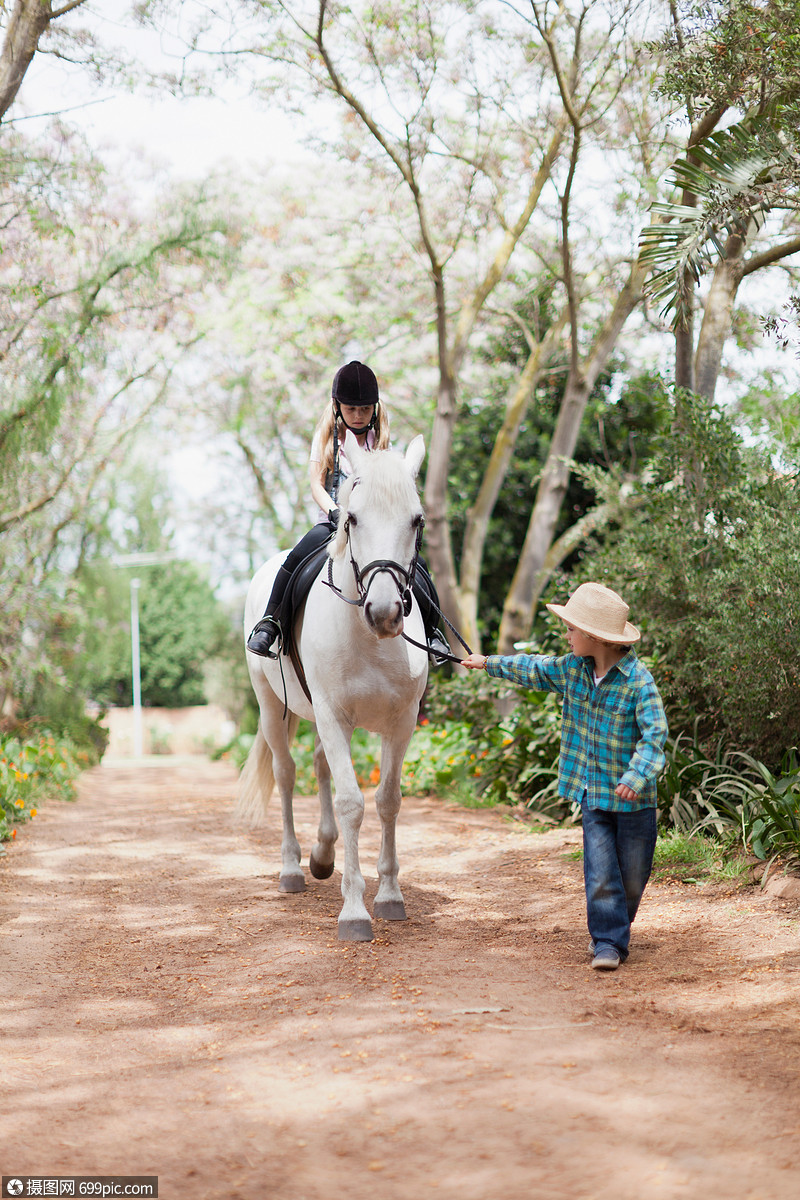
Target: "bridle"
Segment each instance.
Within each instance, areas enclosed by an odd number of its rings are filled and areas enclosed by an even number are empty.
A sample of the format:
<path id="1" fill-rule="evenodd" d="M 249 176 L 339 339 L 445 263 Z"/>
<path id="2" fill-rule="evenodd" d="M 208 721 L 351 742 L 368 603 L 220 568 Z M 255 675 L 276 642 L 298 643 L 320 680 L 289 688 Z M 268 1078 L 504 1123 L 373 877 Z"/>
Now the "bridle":
<path id="1" fill-rule="evenodd" d="M 378 574 L 384 573 L 390 575 L 396 586 L 402 603 L 404 616 L 409 616 L 412 604 L 412 587 L 420 552 L 425 519 L 420 515 L 417 524 L 414 551 L 408 569 L 392 559 L 380 559 L 371 561 L 362 568 L 358 564 L 353 553 L 350 531 L 351 527 L 349 513 L 343 526 L 359 599 L 351 599 L 333 582 L 333 560 L 329 557 L 328 566 L 328 578 L 325 582 L 344 602 L 357 607 L 363 607 L 366 603 L 371 585 Z"/>

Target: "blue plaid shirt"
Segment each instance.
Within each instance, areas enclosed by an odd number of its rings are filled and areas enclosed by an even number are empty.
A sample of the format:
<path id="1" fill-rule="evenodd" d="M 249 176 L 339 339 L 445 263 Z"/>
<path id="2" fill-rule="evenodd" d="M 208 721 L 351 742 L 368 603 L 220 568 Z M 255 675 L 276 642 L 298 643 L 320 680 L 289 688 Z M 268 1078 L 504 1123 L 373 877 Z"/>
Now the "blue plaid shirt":
<path id="1" fill-rule="evenodd" d="M 668 731 L 663 705 L 653 678 L 632 649 L 595 686 L 593 671 L 595 660 L 570 654 L 560 657 L 537 655 L 489 656 L 486 665 L 487 674 L 536 690 L 556 692 L 563 697 L 559 775 L 559 795 L 579 804 L 585 795 L 589 807 L 624 812 L 657 806 L 657 779 L 665 763 L 664 747 Z M 614 792 L 620 782 L 638 794 L 635 801 L 625 801 Z"/>

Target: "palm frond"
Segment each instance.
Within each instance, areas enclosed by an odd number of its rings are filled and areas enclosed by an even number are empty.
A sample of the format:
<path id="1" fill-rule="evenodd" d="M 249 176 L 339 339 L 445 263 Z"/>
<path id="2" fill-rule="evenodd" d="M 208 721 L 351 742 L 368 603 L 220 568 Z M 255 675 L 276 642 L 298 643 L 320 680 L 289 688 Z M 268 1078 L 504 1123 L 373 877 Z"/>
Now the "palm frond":
<path id="1" fill-rule="evenodd" d="M 692 291 L 712 262 L 725 255 L 725 245 L 732 235 L 746 237 L 753 226 L 760 227 L 769 211 L 779 205 L 797 207 L 800 170 L 795 150 L 770 121 L 769 115 L 758 115 L 708 137 L 692 148 L 691 156 L 675 161 L 668 182 L 685 194 L 697 197 L 694 204 L 666 202 L 652 204 L 651 212 L 659 219 L 643 229 L 640 236 L 640 260 L 654 270 L 644 292 L 662 305 L 662 317 L 674 310 L 673 327 L 681 325 L 689 315 Z"/>

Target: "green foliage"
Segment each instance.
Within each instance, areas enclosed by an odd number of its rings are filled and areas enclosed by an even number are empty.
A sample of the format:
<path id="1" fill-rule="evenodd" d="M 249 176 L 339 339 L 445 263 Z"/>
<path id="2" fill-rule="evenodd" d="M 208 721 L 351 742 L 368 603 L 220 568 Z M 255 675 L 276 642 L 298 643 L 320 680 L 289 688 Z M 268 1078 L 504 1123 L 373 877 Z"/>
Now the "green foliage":
<path id="1" fill-rule="evenodd" d="M 780 856 L 800 859 L 800 766 L 795 748 L 789 749 L 783 757 L 779 774 L 775 775 L 760 761 L 720 740 L 711 758 L 696 741 L 681 736 L 668 740 L 666 768 L 659 781 L 659 807 L 662 820 L 679 834 L 691 837 L 702 831 L 724 841 L 737 840 L 743 850 L 750 851 L 759 859 Z"/>
<path id="2" fill-rule="evenodd" d="M 470 805 L 475 803 L 479 791 L 475 785 L 479 780 L 481 769 L 478 759 L 483 755 L 470 728 L 461 722 L 447 722 L 435 727 L 426 723 L 419 726 L 415 732 L 405 758 L 402 777 L 404 790 L 419 795 L 430 794 Z"/>
<path id="3" fill-rule="evenodd" d="M 463 792 L 469 789 L 485 804 L 524 804 L 531 809 L 559 817 L 567 815 L 569 808 L 557 795 L 557 769 L 560 741 L 560 704 L 553 694 L 528 691 L 496 683 L 481 673 L 470 673 L 467 677 L 433 683 L 425 703 L 430 724 L 425 730 L 417 730 L 406 758 L 409 788 L 442 794 L 441 788 L 453 786 Z"/>
<path id="4" fill-rule="evenodd" d="M 681 102 L 690 101 L 698 112 L 733 106 L 745 109 L 778 100 L 790 107 L 800 94 L 800 35 L 798 31 L 796 0 L 771 0 L 766 4 L 748 0 L 680 0 L 676 7 L 681 29 L 671 29 L 659 45 L 667 54 L 667 70 L 660 86 L 661 93 Z"/>
<path id="5" fill-rule="evenodd" d="M 738 803 L 720 803 L 714 800 L 712 810 L 702 824 L 719 826 L 722 821 L 736 826 L 739 830 L 743 846 L 750 848 L 756 857 L 763 860 L 780 856 L 800 860 L 800 770 L 796 748 L 791 748 L 784 757 L 780 774 L 776 776 L 762 763 L 744 752 L 735 752 L 732 756 L 745 774 L 746 783 L 741 789 L 741 797 Z"/>
<path id="6" fill-rule="evenodd" d="M 198 567 L 188 562 L 175 561 L 140 571 L 139 616 L 142 704 L 154 707 L 179 707 L 205 703 L 205 672 L 208 661 L 228 646 L 232 654 L 233 629 L 230 621 Z M 102 620 L 101 628 L 87 629 L 86 638 L 90 645 L 113 639 L 113 655 L 108 673 L 85 676 L 92 698 L 101 703 L 131 704 L 132 700 L 130 627 L 126 589 L 124 607 L 116 612 L 113 622 Z M 88 662 L 108 660 L 107 644 L 104 652 L 96 659 L 90 654 Z"/>
<path id="7" fill-rule="evenodd" d="M 759 229 L 772 207 L 787 207 L 790 181 L 796 184 L 797 156 L 771 118 L 758 115 L 710 135 L 692 147 L 690 155 L 675 162 L 669 183 L 697 199 L 690 205 L 671 202 L 653 204 L 651 210 L 660 219 L 642 230 L 640 259 L 655 271 L 646 285 L 646 293 L 663 304 L 662 317 L 674 310 L 673 328 L 683 327 L 689 319 L 695 287 L 717 258 L 725 258 L 725 246 L 732 234 L 747 239 L 752 224 Z"/>
<path id="8" fill-rule="evenodd" d="M 74 782 L 81 770 L 92 763 L 87 751 L 78 749 L 70 742 L 56 737 L 47 730 L 36 734 L 0 734 L 0 843 L 16 837 L 16 826 L 37 816 L 37 805 L 47 798 L 73 799 L 75 795 Z"/>
<path id="9" fill-rule="evenodd" d="M 482 639 L 487 645 L 495 642 L 509 582 L 513 575 L 525 539 L 540 473 L 554 430 L 563 393 L 563 378 L 556 376 L 540 387 L 522 424 L 511 461 L 493 512 L 482 561 L 480 626 Z M 664 417 L 663 383 L 656 375 L 644 374 L 628 382 L 618 398 L 611 399 L 614 367 L 599 380 L 591 395 L 574 455 L 577 464 L 606 468 L 612 464 L 621 473 L 639 470 L 649 458 L 652 441 Z M 491 395 L 464 403 L 454 430 L 450 480 L 450 523 L 456 548 L 462 541 L 470 506 L 474 503 L 485 474 L 497 432 L 503 420 L 507 381 L 502 365 L 508 362 L 521 369 L 528 346 L 515 325 L 505 340 L 492 344 L 499 366 Z M 596 504 L 596 492 L 586 475 L 577 470 L 571 474 L 555 532 L 557 538 Z M 565 567 L 568 571 L 575 561 L 575 554 L 566 560 Z"/>
<path id="10" fill-rule="evenodd" d="M 644 629 L 643 647 L 657 662 L 657 678 L 672 730 L 690 730 L 696 718 L 699 741 L 707 747 L 722 735 L 739 748 L 749 750 L 774 770 L 786 748 L 787 730 L 800 728 L 800 545 L 795 534 L 800 522 L 800 489 L 794 477 L 780 476 L 759 452 L 746 446 L 721 410 L 693 396 L 677 394 L 671 435 L 663 440 L 654 459 L 652 480 L 642 490 L 640 507 L 630 511 L 623 525 L 587 554 L 582 573 L 618 590 L 631 605 L 632 619 Z"/>
<path id="11" fill-rule="evenodd" d="M 683 883 L 725 882 L 734 884 L 747 882 L 749 877 L 749 867 L 746 859 L 741 852 L 732 852 L 730 848 L 720 841 L 697 835 L 692 836 L 677 830 L 672 830 L 659 836 L 655 848 L 653 868 L 653 879 L 657 881 L 676 880 Z"/>
<path id="12" fill-rule="evenodd" d="M 674 308 L 674 328 L 687 326 L 695 285 L 714 260 L 725 257 L 725 243 L 732 234 L 746 240 L 762 225 L 767 212 L 796 208 L 800 202 L 797 133 L 800 114 L 800 35 L 797 30 L 796 0 L 771 0 L 766 5 L 749 0 L 725 0 L 713 3 L 682 0 L 672 10 L 672 27 L 657 49 L 665 51 L 666 67 L 659 91 L 685 105 L 692 122 L 706 114 L 717 127 L 727 111 L 737 114 L 737 123 L 709 133 L 674 165 L 671 183 L 693 202 L 654 204 L 652 211 L 662 219 L 642 231 L 642 259 L 657 271 L 646 290 L 664 303 L 664 315 Z"/>

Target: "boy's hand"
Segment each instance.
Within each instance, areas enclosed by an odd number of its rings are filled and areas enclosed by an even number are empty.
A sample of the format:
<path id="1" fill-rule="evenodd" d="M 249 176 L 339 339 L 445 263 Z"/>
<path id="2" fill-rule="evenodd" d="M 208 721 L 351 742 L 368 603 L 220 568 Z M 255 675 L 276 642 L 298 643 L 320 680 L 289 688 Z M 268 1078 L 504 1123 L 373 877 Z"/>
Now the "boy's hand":
<path id="1" fill-rule="evenodd" d="M 473 652 L 466 658 L 461 660 L 461 665 L 470 669 L 484 669 L 487 661 L 487 657 L 483 655 Z"/>
<path id="2" fill-rule="evenodd" d="M 616 795 L 626 801 L 631 802 L 635 801 L 637 797 L 637 793 L 632 789 L 626 785 L 619 783 L 615 790 Z"/>

